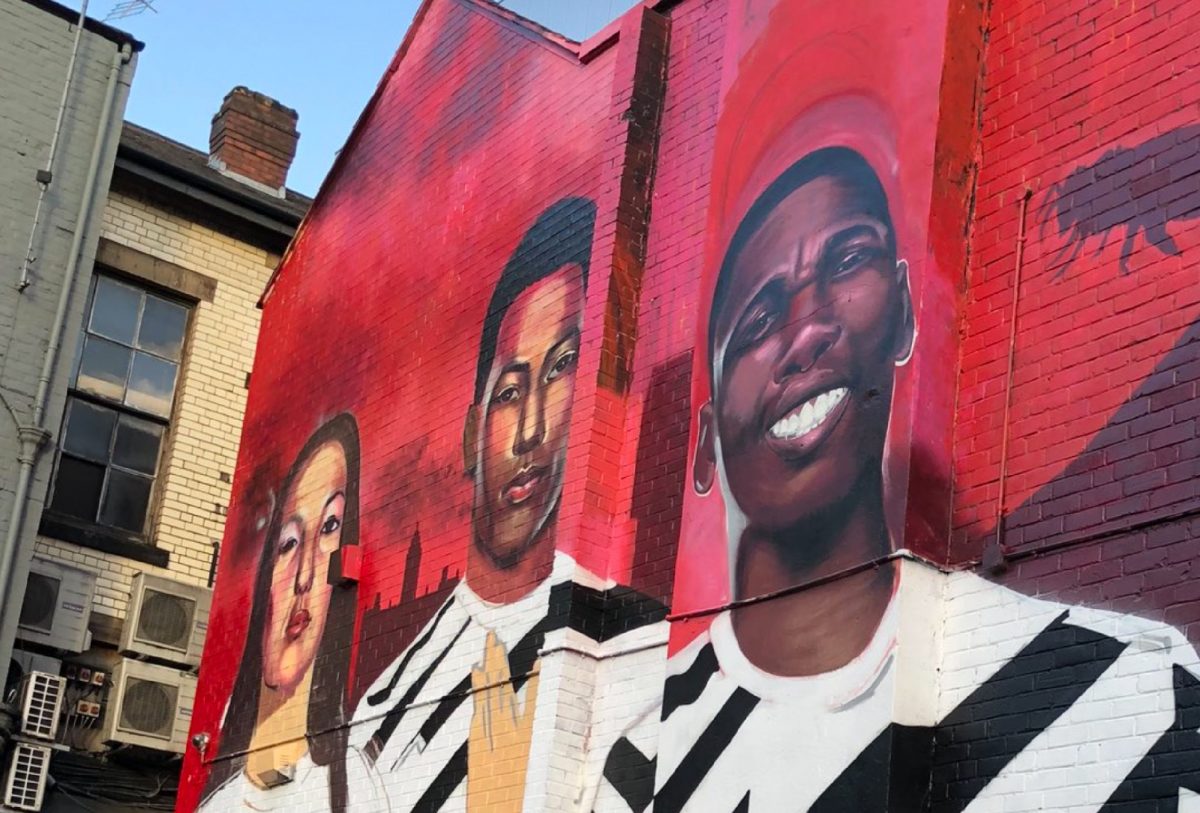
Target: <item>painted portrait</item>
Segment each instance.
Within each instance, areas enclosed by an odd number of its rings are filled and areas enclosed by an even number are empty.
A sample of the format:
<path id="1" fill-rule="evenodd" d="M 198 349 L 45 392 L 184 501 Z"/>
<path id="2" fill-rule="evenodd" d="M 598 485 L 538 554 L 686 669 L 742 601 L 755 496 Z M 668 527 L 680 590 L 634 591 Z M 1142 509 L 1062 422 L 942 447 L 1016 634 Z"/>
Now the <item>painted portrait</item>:
<path id="1" fill-rule="evenodd" d="M 356 587 L 333 582 L 330 562 L 359 543 L 359 483 L 360 449 L 356 421 L 345 412 L 323 423 L 305 442 L 278 488 L 275 506 L 265 530 L 242 659 L 221 732 L 201 810 L 223 811 L 246 808 L 276 810 L 283 799 L 270 790 L 285 781 L 322 800 L 322 806 L 334 811 L 346 810 L 348 772 L 361 757 L 347 751 L 345 686 L 351 662 L 347 633 L 353 629 L 357 605 Z"/>

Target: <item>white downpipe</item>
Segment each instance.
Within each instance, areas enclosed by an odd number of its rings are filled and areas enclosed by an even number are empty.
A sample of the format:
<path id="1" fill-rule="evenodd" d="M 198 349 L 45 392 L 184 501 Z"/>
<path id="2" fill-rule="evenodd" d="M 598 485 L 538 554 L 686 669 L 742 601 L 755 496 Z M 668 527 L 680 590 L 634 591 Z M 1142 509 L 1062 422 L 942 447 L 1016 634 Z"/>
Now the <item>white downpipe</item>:
<path id="1" fill-rule="evenodd" d="M 130 62 L 132 50 L 129 45 L 125 45 L 115 54 L 109 74 L 98 126 L 75 225 L 74 234 L 35 396 L 33 417 L 30 424 L 18 427 L 20 441 L 19 466 L 13 505 L 0 556 L 0 608 L 7 622 L 12 591 L 10 581 L 15 568 L 30 485 L 38 457 L 50 434 L 44 425 L 52 378 L 59 354 L 72 291 L 78 273 L 84 239 L 90 228 L 95 190 L 101 169 L 100 164 L 109 135 L 113 129 L 113 106 L 120 78 Z M 12 642 L 0 637 L 0 663 L 7 663 Z"/>
<path id="2" fill-rule="evenodd" d="M 34 252 L 36 242 L 40 229 L 41 215 L 47 191 L 52 181 L 60 137 L 71 90 L 74 79 L 75 68 L 85 25 L 89 0 L 83 1 L 76 27 L 76 31 L 54 129 L 44 170 L 38 174 L 39 192 L 28 244 L 17 288 L 22 293 L 30 284 L 30 274 L 31 268 L 36 259 Z"/>

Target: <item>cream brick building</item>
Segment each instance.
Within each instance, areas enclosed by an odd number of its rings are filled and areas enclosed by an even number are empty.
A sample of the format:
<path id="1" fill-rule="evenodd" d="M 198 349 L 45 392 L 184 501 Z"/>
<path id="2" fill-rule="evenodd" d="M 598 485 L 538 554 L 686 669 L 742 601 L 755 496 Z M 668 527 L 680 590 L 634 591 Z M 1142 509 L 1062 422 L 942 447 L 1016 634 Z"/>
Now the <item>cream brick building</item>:
<path id="1" fill-rule="evenodd" d="M 102 228 L 91 290 L 112 281 L 128 291 L 142 290 L 185 307 L 188 315 L 172 406 L 163 419 L 162 449 L 141 533 L 109 528 L 55 511 L 55 498 L 48 499 L 36 545 L 36 555 L 81 565 L 98 574 L 90 628 L 97 643 L 115 643 L 125 614 L 133 575 L 141 570 L 199 586 L 210 586 L 216 547 L 222 537 L 259 321 L 258 299 L 307 206 L 308 198 L 267 186 L 273 179 L 243 178 L 219 168 L 223 156 L 203 154 L 131 124 L 125 124 L 111 190 L 104 207 Z M 232 94 L 266 106 L 266 100 L 239 89 Z M 73 395 L 82 388 L 77 377 Z"/>

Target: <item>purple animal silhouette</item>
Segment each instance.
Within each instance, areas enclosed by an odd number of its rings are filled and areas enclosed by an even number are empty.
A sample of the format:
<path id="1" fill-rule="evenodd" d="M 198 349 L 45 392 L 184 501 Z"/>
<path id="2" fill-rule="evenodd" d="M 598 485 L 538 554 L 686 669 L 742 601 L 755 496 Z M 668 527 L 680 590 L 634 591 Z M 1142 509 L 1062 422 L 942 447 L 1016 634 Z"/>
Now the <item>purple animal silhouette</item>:
<path id="1" fill-rule="evenodd" d="M 1127 275 L 1129 258 L 1133 252 L 1137 235 L 1144 230 L 1146 241 L 1165 255 L 1180 256 L 1181 250 L 1166 230 L 1168 223 L 1200 218 L 1200 123 L 1168 131 L 1132 147 L 1116 147 L 1107 151 L 1093 163 L 1077 167 L 1064 179 L 1049 189 L 1039 210 L 1039 237 L 1044 240 L 1048 223 L 1055 219 L 1060 237 L 1069 238 L 1048 263 L 1059 278 L 1066 273 L 1090 238 L 1102 236 L 1095 255 L 1102 251 L 1113 231 L 1123 228 L 1125 232 L 1120 258 L 1120 272 Z"/>

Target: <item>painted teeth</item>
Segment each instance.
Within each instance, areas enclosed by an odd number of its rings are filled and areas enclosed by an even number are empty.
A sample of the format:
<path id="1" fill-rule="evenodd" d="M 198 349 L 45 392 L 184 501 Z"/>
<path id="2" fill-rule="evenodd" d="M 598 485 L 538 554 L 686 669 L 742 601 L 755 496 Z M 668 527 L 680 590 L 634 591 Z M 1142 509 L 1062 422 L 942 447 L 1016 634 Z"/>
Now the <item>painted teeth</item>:
<path id="1" fill-rule="evenodd" d="M 813 431 L 823 423 L 832 411 L 844 398 L 848 391 L 844 386 L 823 393 L 807 401 L 800 407 L 793 410 L 771 427 L 770 434 L 777 439 L 789 440 L 801 437 Z"/>

